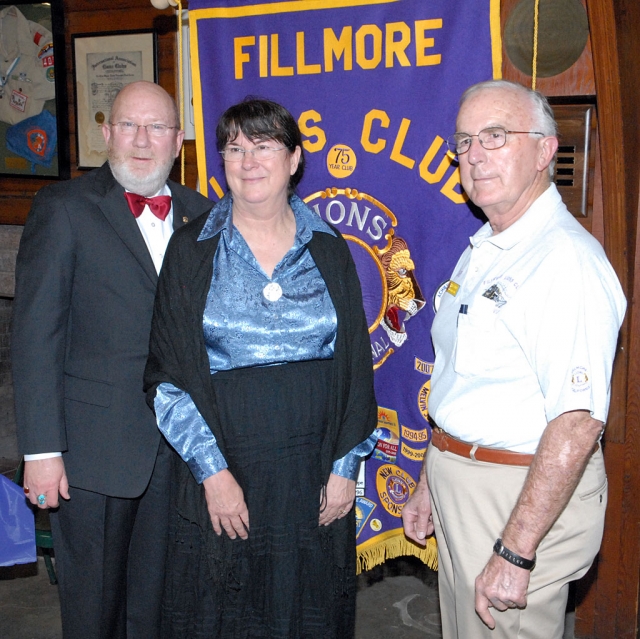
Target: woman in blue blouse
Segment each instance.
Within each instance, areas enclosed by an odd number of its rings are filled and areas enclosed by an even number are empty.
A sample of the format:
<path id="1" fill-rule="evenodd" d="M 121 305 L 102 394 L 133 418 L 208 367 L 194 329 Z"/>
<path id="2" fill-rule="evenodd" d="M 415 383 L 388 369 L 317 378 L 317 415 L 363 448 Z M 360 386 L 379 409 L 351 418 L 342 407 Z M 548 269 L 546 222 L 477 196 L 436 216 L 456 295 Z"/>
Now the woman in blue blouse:
<path id="1" fill-rule="evenodd" d="M 360 459 L 375 446 L 376 408 L 370 345 L 358 279 L 349 250 L 341 235 L 312 212 L 294 193 L 305 169 L 301 135 L 293 116 L 279 104 L 251 98 L 226 110 L 217 126 L 217 147 L 223 159 L 229 192 L 211 211 L 174 234 L 165 258 L 156 300 L 146 378 L 149 400 L 155 409 L 159 428 L 182 459 L 174 458 L 173 505 L 162 636 L 195 638 L 346 639 L 353 636 L 355 612 L 355 479 Z"/>

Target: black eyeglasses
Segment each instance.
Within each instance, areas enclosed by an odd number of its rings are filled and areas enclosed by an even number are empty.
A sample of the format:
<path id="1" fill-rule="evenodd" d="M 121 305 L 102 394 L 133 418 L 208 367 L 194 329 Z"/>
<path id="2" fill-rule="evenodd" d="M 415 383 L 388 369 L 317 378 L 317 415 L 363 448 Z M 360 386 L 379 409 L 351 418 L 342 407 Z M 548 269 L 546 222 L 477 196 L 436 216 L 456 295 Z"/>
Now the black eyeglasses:
<path id="1" fill-rule="evenodd" d="M 477 135 L 473 135 L 461 132 L 456 133 L 447 139 L 447 143 L 449 150 L 459 155 L 466 153 L 470 148 L 473 137 L 477 137 L 482 147 L 488 150 L 494 150 L 502 147 L 506 144 L 507 134 L 516 134 L 545 135 L 544 133 L 532 131 L 510 131 L 500 127 L 490 127 L 480 131 Z"/>

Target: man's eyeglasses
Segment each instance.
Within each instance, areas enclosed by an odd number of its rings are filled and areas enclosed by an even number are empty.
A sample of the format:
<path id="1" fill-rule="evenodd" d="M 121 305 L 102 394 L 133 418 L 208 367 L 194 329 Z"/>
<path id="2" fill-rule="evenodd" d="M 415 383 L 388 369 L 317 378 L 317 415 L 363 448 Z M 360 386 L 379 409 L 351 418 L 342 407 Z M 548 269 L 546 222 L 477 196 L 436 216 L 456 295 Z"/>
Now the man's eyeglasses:
<path id="1" fill-rule="evenodd" d="M 219 152 L 225 161 L 230 162 L 238 162 L 243 161 L 246 153 L 251 153 L 256 160 L 268 160 L 273 158 L 278 151 L 286 149 L 286 147 L 275 148 L 264 144 L 260 144 L 251 149 L 245 149 L 239 146 L 228 146 L 223 150 Z"/>
<path id="2" fill-rule="evenodd" d="M 500 127 L 490 127 L 480 131 L 477 135 L 472 135 L 460 132 L 453 135 L 447 139 L 447 143 L 449 150 L 459 155 L 466 153 L 470 148 L 473 137 L 477 137 L 482 147 L 488 150 L 494 150 L 502 147 L 506 144 L 507 134 L 516 134 L 545 135 L 544 133 L 532 131 L 510 131 Z"/>
<path id="3" fill-rule="evenodd" d="M 175 126 L 170 126 L 159 123 L 153 123 L 145 125 L 137 124 L 133 122 L 125 121 L 112 123 L 111 126 L 116 128 L 119 133 L 124 136 L 135 136 L 137 133 L 139 128 L 144 128 L 149 136 L 156 137 L 161 137 L 166 136 L 169 130 L 179 128 Z"/>

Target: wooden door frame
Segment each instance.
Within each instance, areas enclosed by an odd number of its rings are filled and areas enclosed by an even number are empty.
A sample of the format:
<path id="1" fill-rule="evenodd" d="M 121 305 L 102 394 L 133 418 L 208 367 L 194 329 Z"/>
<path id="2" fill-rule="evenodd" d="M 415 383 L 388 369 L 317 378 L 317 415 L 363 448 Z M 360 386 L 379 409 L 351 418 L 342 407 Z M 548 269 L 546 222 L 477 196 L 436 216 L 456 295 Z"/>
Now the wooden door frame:
<path id="1" fill-rule="evenodd" d="M 640 156 L 638 127 L 640 123 L 640 82 L 637 78 L 640 55 L 640 7 L 635 0 L 587 0 L 597 99 L 602 176 L 605 249 L 620 279 L 629 304 L 621 334 L 612 384 L 612 397 L 609 420 L 605 436 L 605 459 L 609 480 L 609 499 L 603 543 L 597 563 L 588 577 L 579 585 L 576 615 L 576 637 L 599 639 L 636 639 L 638 635 L 638 594 L 640 571 L 640 307 L 640 271 L 638 234 L 640 171 Z"/>

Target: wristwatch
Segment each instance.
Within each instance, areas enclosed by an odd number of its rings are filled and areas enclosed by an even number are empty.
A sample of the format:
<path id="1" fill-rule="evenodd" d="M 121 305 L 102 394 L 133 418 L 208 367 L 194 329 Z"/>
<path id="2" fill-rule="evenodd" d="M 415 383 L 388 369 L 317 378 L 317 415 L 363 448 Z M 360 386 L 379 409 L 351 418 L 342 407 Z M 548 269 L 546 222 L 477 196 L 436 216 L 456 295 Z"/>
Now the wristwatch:
<path id="1" fill-rule="evenodd" d="M 536 564 L 536 557 L 535 553 L 533 559 L 527 559 L 514 553 L 504 546 L 501 538 L 498 538 L 494 545 L 493 550 L 496 554 L 512 564 L 529 571 L 533 570 Z"/>

